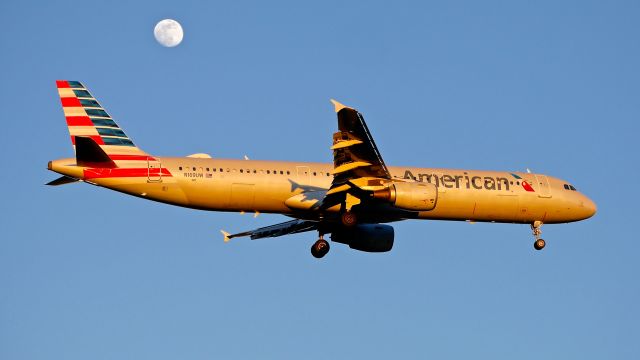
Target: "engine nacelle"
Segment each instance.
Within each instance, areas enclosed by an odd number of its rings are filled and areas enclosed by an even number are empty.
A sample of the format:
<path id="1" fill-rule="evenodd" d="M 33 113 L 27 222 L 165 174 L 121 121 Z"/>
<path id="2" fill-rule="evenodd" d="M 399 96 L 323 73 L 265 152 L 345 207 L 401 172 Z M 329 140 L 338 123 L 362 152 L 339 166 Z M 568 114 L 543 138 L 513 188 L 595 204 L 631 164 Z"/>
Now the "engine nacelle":
<path id="1" fill-rule="evenodd" d="M 350 248 L 366 252 L 386 252 L 392 249 L 394 241 L 394 229 L 392 226 L 379 224 L 362 224 L 351 228 L 345 228 L 335 231 L 331 235 L 331 240 L 337 242 L 349 245 Z"/>
<path id="2" fill-rule="evenodd" d="M 373 197 L 388 201 L 395 206 L 404 210 L 419 211 L 428 211 L 434 209 L 436 205 L 438 193 L 437 188 L 434 184 L 428 183 L 416 183 L 394 182 L 385 189 L 374 192 Z"/>

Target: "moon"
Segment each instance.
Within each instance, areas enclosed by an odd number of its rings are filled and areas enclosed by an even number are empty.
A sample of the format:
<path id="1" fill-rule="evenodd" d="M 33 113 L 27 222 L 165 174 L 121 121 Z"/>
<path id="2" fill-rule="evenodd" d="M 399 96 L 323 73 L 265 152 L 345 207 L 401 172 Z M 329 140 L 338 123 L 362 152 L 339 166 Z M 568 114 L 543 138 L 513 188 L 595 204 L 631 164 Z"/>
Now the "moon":
<path id="1" fill-rule="evenodd" d="M 176 21 L 172 19 L 165 19 L 158 22 L 155 27 L 154 32 L 155 39 L 163 46 L 168 47 L 174 47 L 180 44 L 182 40 L 184 35 L 183 30 L 180 24 Z"/>

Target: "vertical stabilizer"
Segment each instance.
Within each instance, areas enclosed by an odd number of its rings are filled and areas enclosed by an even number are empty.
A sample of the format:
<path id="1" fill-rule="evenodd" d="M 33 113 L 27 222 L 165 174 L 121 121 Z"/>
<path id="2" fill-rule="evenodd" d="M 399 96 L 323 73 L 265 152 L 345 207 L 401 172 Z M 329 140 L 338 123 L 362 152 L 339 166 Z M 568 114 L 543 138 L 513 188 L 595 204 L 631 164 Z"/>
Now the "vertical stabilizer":
<path id="1" fill-rule="evenodd" d="M 113 160 L 141 159 L 148 156 L 145 152 L 138 148 L 98 102 L 83 84 L 77 81 L 58 80 L 56 82 L 64 113 L 74 148 L 78 137 L 91 139 Z"/>

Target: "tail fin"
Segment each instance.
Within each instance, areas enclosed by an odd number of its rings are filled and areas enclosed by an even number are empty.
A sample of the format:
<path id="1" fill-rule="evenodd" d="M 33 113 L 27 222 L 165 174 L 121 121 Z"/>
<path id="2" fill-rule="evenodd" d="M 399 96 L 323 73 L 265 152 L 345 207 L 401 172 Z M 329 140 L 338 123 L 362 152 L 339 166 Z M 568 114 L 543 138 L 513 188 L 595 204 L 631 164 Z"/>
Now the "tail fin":
<path id="1" fill-rule="evenodd" d="M 138 148 L 117 124 L 113 120 L 104 109 L 89 92 L 84 85 L 76 81 L 57 80 L 56 83 L 74 148 L 77 150 L 76 138 L 91 138 L 112 160 L 123 160 L 148 155 Z"/>

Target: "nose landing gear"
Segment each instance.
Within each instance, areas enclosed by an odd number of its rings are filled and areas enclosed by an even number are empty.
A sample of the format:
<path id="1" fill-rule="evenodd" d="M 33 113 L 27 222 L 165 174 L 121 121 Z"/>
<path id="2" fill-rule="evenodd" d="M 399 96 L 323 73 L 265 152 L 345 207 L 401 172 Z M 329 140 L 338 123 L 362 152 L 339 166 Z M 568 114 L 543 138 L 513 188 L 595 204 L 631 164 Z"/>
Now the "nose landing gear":
<path id="1" fill-rule="evenodd" d="M 534 246 L 535 250 L 541 250 L 545 247 L 546 243 L 540 236 L 542 232 L 540 228 L 544 224 L 540 221 L 535 221 L 531 226 L 532 231 L 535 239 Z"/>
<path id="2" fill-rule="evenodd" d="M 323 239 L 323 235 L 320 235 L 320 238 L 312 245 L 311 250 L 311 254 L 316 258 L 321 258 L 325 256 L 329 251 L 330 250 L 330 246 L 328 242 L 327 241 Z"/>

